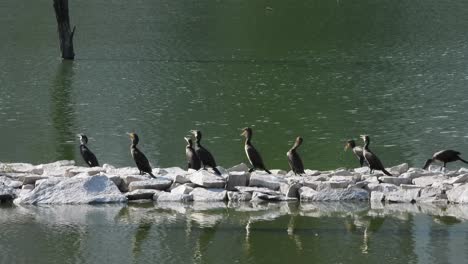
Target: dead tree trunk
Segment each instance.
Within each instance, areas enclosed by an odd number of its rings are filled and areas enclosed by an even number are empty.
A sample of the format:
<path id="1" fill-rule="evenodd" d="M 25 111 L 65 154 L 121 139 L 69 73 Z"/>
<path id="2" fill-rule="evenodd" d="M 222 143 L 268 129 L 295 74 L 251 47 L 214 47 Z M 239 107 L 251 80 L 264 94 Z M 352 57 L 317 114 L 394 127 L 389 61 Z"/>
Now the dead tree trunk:
<path id="1" fill-rule="evenodd" d="M 60 42 L 60 48 L 62 55 L 63 59 L 73 60 L 75 56 L 73 46 L 73 38 L 75 31 L 75 27 L 73 27 L 73 30 L 70 30 L 69 15 L 68 4 L 68 0 L 53 0 L 54 4 L 54 8 L 56 16 L 58 26 L 58 30 Z"/>

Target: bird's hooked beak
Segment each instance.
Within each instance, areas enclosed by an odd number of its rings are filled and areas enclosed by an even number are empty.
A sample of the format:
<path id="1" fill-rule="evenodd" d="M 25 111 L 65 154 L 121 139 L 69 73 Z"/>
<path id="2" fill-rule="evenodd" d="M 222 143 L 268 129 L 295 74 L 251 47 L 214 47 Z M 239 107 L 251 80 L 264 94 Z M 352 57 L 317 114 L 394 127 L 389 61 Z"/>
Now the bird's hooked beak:
<path id="1" fill-rule="evenodd" d="M 195 136 L 196 134 L 196 130 L 189 130 L 189 134 L 190 133 Z"/>
<path id="2" fill-rule="evenodd" d="M 134 133 L 126 132 L 126 133 L 132 140 L 134 137 Z"/>
<path id="3" fill-rule="evenodd" d="M 77 134 L 75 135 L 79 138 L 82 138 L 82 135 L 81 134 Z"/>
<path id="4" fill-rule="evenodd" d="M 245 130 L 242 130 L 242 133 L 239 135 L 243 136 L 246 136 L 247 130 L 243 129 Z"/>

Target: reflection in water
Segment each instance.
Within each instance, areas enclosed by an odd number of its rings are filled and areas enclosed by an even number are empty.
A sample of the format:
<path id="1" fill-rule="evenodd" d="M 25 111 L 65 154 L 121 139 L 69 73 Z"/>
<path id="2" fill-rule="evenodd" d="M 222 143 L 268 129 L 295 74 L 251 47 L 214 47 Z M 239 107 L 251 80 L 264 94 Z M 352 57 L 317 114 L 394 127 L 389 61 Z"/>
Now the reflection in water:
<path id="1" fill-rule="evenodd" d="M 75 145 L 70 143 L 74 138 L 74 122 L 72 102 L 71 96 L 74 72 L 73 67 L 75 62 L 64 60 L 59 64 L 55 79 L 51 87 L 51 100 L 52 108 L 51 112 L 52 118 L 52 123 L 54 130 L 54 136 L 53 140 L 57 149 L 56 150 L 56 155 L 55 160 L 75 160 Z"/>
<path id="2" fill-rule="evenodd" d="M 1 205 L 0 224 L 2 228 L 0 239 L 0 257 L 8 256 L 8 263 L 29 262 L 36 259 L 36 263 L 63 263 L 67 261 L 88 263 L 194 263 L 246 263 L 299 262 L 304 259 L 317 263 L 359 263 L 364 257 L 367 263 L 395 263 L 394 259 L 403 259 L 407 262 L 443 262 L 462 263 L 467 256 L 463 249 L 468 242 L 466 231 L 468 227 L 467 207 L 449 205 L 444 207 L 430 206 L 425 208 L 391 204 L 373 208 L 364 203 L 309 203 L 305 204 L 291 203 L 236 204 L 211 206 L 207 204 L 148 203 L 110 206 L 27 206 Z M 13 253 L 19 249 L 29 253 L 23 256 Z M 448 219 L 446 224 L 439 219 Z"/>

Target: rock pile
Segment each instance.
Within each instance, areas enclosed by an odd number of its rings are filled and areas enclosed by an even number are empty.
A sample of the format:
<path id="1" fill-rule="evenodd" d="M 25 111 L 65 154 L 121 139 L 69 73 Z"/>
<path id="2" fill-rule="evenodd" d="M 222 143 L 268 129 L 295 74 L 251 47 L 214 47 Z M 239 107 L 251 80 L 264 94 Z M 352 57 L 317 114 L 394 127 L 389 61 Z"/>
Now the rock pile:
<path id="1" fill-rule="evenodd" d="M 122 203 L 131 200 L 152 200 L 160 202 L 181 202 L 196 201 L 211 202 L 230 201 L 234 202 L 289 201 L 313 202 L 318 201 L 362 201 L 394 203 L 434 203 L 438 204 L 459 203 L 468 203 L 468 169 L 462 168 L 456 171 L 448 171 L 432 165 L 428 170 L 409 168 L 407 163 L 386 169 L 395 176 L 387 176 L 377 173 L 370 175 L 367 168 L 360 168 L 352 170 L 340 169 L 329 171 L 306 170 L 306 175 L 300 176 L 280 170 L 273 170 L 271 175 L 264 172 L 248 172 L 248 167 L 243 163 L 228 169 L 217 167 L 222 173 L 221 177 L 207 170 L 196 171 L 192 170 L 186 171 L 177 167 L 154 169 L 156 180 L 144 175 L 138 175 L 138 169 L 129 167 L 117 168 L 106 164 L 102 167 L 88 168 L 75 166 L 74 161 L 58 161 L 53 163 L 37 165 L 22 163 L 0 163 L 0 201 L 12 200 L 20 204 L 42 204 Z"/>

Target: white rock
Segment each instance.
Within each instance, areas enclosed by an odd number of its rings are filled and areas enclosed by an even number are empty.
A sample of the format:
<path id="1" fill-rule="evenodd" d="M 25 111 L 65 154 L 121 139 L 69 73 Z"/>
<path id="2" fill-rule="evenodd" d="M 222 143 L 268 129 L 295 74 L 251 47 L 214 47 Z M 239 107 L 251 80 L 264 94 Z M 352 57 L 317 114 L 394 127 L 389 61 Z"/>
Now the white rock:
<path id="1" fill-rule="evenodd" d="M 468 184 L 462 184 L 464 185 L 457 186 L 450 190 L 448 190 L 446 194 L 447 194 L 448 201 L 452 203 L 468 203 Z"/>
<path id="2" fill-rule="evenodd" d="M 351 172 L 345 169 L 340 169 L 335 171 L 330 174 L 332 177 L 334 176 L 338 176 L 351 177 L 355 175 Z"/>
<path id="3" fill-rule="evenodd" d="M 352 188 L 340 189 L 333 189 L 329 188 L 318 191 L 311 191 L 311 188 L 307 189 L 304 192 L 303 188 L 309 188 L 307 187 L 302 187 L 299 191 L 301 201 L 338 201 L 361 200 L 369 200 L 369 193 L 362 189 L 356 188 L 350 187 Z"/>
<path id="4" fill-rule="evenodd" d="M 24 184 L 20 181 L 11 179 L 11 178 L 4 176 L 0 176 L 0 185 L 2 185 L 2 184 L 12 188 L 22 188 L 20 187 Z"/>
<path id="5" fill-rule="evenodd" d="M 447 171 L 447 169 L 441 166 L 437 165 L 431 165 L 428 167 L 428 171 L 433 172 L 442 173 Z"/>
<path id="6" fill-rule="evenodd" d="M 119 168 L 110 167 L 106 168 L 106 174 L 113 175 L 127 176 L 128 175 L 139 175 L 139 171 L 138 168 L 134 167 L 125 167 Z"/>
<path id="7" fill-rule="evenodd" d="M 48 179 L 48 177 L 43 176 L 29 175 L 27 176 L 25 176 L 23 180 L 23 184 L 35 184 L 35 183 L 37 180 Z"/>
<path id="8" fill-rule="evenodd" d="M 468 174 L 468 168 L 461 167 L 463 168 L 459 168 L 459 171 L 458 169 L 457 174 L 460 174 L 458 175 L 463 174 Z"/>
<path id="9" fill-rule="evenodd" d="M 398 187 L 396 185 L 387 183 L 381 183 L 383 184 L 375 183 L 369 183 L 366 188 L 368 190 L 371 192 L 377 191 L 381 192 L 386 193 L 399 190 L 398 189 Z"/>
<path id="10" fill-rule="evenodd" d="M 305 179 L 302 183 L 303 186 L 306 186 L 315 190 L 317 190 L 319 186 L 322 182 L 320 181 L 312 181 Z"/>
<path id="11" fill-rule="evenodd" d="M 152 189 L 139 189 L 126 193 L 125 194 L 128 200 L 136 200 L 149 199 L 153 199 L 153 196 L 160 191 Z"/>
<path id="12" fill-rule="evenodd" d="M 252 198 L 252 194 L 248 192 L 239 192 L 229 191 L 227 192 L 228 200 L 232 202 L 250 201 Z"/>
<path id="13" fill-rule="evenodd" d="M 420 194 L 418 200 L 421 199 L 432 197 L 442 198 L 445 199 L 446 197 L 445 191 L 440 188 L 429 186 L 422 189 L 421 188 Z"/>
<path id="14" fill-rule="evenodd" d="M 224 201 L 227 197 L 227 193 L 228 192 L 223 189 L 211 189 L 199 188 L 195 188 L 191 193 L 192 196 L 194 201 Z"/>
<path id="15" fill-rule="evenodd" d="M 193 183 L 206 188 L 224 188 L 225 184 L 226 184 L 224 178 L 220 177 L 213 173 L 209 172 L 205 170 L 200 170 L 190 175 L 190 181 Z"/>
<path id="16" fill-rule="evenodd" d="M 398 191 L 390 192 L 386 193 L 385 198 L 386 201 L 391 202 L 406 203 L 410 203 L 415 202 L 419 195 L 420 191 L 421 190 L 416 188 L 414 189 L 401 189 L 401 187 Z"/>
<path id="17" fill-rule="evenodd" d="M 0 172 L 11 173 L 21 173 L 34 174 L 39 175 L 43 173 L 43 171 L 42 167 L 35 166 L 31 164 L 27 163 L 0 163 Z"/>
<path id="18" fill-rule="evenodd" d="M 438 175 L 434 176 L 426 176 L 413 179 L 412 182 L 415 185 L 425 186 L 429 186 L 435 183 L 443 182 L 449 178 L 446 177 L 441 175 Z"/>
<path id="19" fill-rule="evenodd" d="M 320 171 L 316 170 L 305 169 L 304 171 L 307 176 L 316 176 L 320 175 Z"/>
<path id="20" fill-rule="evenodd" d="M 413 179 L 426 176 L 431 176 L 438 175 L 438 173 L 431 172 L 418 168 L 411 168 L 406 172 L 404 173 L 399 176 L 401 178 L 408 178 Z"/>
<path id="21" fill-rule="evenodd" d="M 82 173 L 86 173 L 89 176 L 97 175 L 101 173 L 105 173 L 106 171 L 106 169 L 101 167 L 76 167 L 69 170 L 69 172 L 70 174 L 74 175 Z"/>
<path id="22" fill-rule="evenodd" d="M 255 191 L 252 195 L 252 201 L 288 201 L 297 200 L 297 198 L 291 197 L 286 197 L 282 195 L 270 195 L 262 193 L 256 192 Z"/>
<path id="23" fill-rule="evenodd" d="M 159 178 L 141 181 L 135 181 L 130 183 L 129 186 L 129 191 L 133 191 L 139 189 L 149 189 L 160 190 L 164 190 L 168 189 L 171 185 L 172 181 L 161 177 Z"/>
<path id="24" fill-rule="evenodd" d="M 365 167 L 356 168 L 355 167 L 354 172 L 361 174 L 369 173 L 369 171 L 370 173 L 369 168 L 364 166 Z"/>
<path id="25" fill-rule="evenodd" d="M 27 185 L 23 185 L 21 189 L 24 190 L 32 190 L 36 187 L 35 186 L 34 184 L 25 184 Z"/>
<path id="26" fill-rule="evenodd" d="M 176 194 L 188 194 L 192 192 L 194 188 L 190 187 L 192 186 L 185 185 L 181 185 L 171 190 L 171 193 Z"/>
<path id="27" fill-rule="evenodd" d="M 405 184 L 409 184 L 413 181 L 409 178 L 404 178 L 389 176 L 382 176 L 378 178 L 384 183 L 388 183 L 393 184 L 399 186 L 397 185 Z"/>
<path id="28" fill-rule="evenodd" d="M 120 175 L 120 177 L 122 180 L 122 181 L 121 185 L 117 186 L 124 192 L 127 192 L 129 189 L 129 185 L 133 182 L 139 181 L 143 181 L 147 180 L 152 179 L 150 176 L 142 175 Z"/>
<path id="29" fill-rule="evenodd" d="M 468 174 L 464 174 L 454 177 L 448 179 L 443 182 L 450 184 L 460 183 L 464 183 L 468 182 Z"/>
<path id="30" fill-rule="evenodd" d="M 406 163 L 401 164 L 387 169 L 392 175 L 399 175 L 404 173 L 408 171 L 409 167 L 410 166 Z"/>
<path id="31" fill-rule="evenodd" d="M 256 187 L 263 187 L 268 188 L 274 190 L 279 190 L 280 186 L 280 183 L 286 183 L 286 179 L 278 177 L 271 175 L 265 174 L 261 172 L 253 172 L 250 177 L 250 179 L 249 186 Z"/>
<path id="32" fill-rule="evenodd" d="M 408 184 L 402 184 L 401 183 L 400 188 L 405 190 L 412 189 L 422 189 L 425 187 L 423 186 Z"/>
<path id="33" fill-rule="evenodd" d="M 332 181 L 323 181 L 325 182 L 320 182 L 317 187 L 317 191 L 319 191 L 325 189 L 339 189 L 346 188 L 351 184 L 353 184 L 353 182 L 345 181 L 338 182 Z"/>
<path id="34" fill-rule="evenodd" d="M 228 169 L 228 172 L 238 171 L 239 172 L 247 172 L 249 171 L 249 167 L 246 164 L 242 163 L 237 165 L 236 165 Z"/>
<path id="35" fill-rule="evenodd" d="M 275 191 L 267 188 L 257 187 L 252 187 L 236 186 L 235 189 L 236 189 L 240 192 L 247 192 L 252 194 L 254 192 L 258 192 L 267 194 L 272 195 L 281 195 L 281 192 L 279 191 Z"/>
<path id="36" fill-rule="evenodd" d="M 288 172 L 287 172 L 283 170 L 278 169 L 274 169 L 269 171 L 271 172 L 271 173 L 275 175 L 285 176 Z"/>
<path id="37" fill-rule="evenodd" d="M 377 202 L 379 203 L 385 200 L 385 194 L 382 192 L 378 191 L 374 191 L 372 192 L 371 193 L 370 198 L 370 202 L 373 203 Z"/>
<path id="38" fill-rule="evenodd" d="M 180 194 L 165 192 L 159 192 L 153 196 L 153 200 L 157 201 L 158 202 L 188 202 L 193 201 L 193 195 L 191 194 Z"/>
<path id="39" fill-rule="evenodd" d="M 333 181 L 337 182 L 346 181 L 350 183 L 354 183 L 361 180 L 361 176 L 359 175 L 350 175 L 346 176 L 332 176 L 329 180 L 329 181 Z"/>
<path id="40" fill-rule="evenodd" d="M 126 202 L 127 198 L 120 192 L 116 185 L 105 176 L 92 176 L 85 178 L 69 178 L 62 181 L 58 181 L 53 178 L 43 180 L 37 185 L 35 189 L 15 199 L 14 202 L 20 204 L 79 204 L 102 203 L 117 203 Z"/>
<path id="41" fill-rule="evenodd" d="M 246 172 L 242 172 L 234 171 L 232 172 L 230 172 L 226 178 L 226 185 L 225 189 L 229 191 L 234 191 L 236 186 L 247 186 L 249 180 L 250 174 Z"/>

